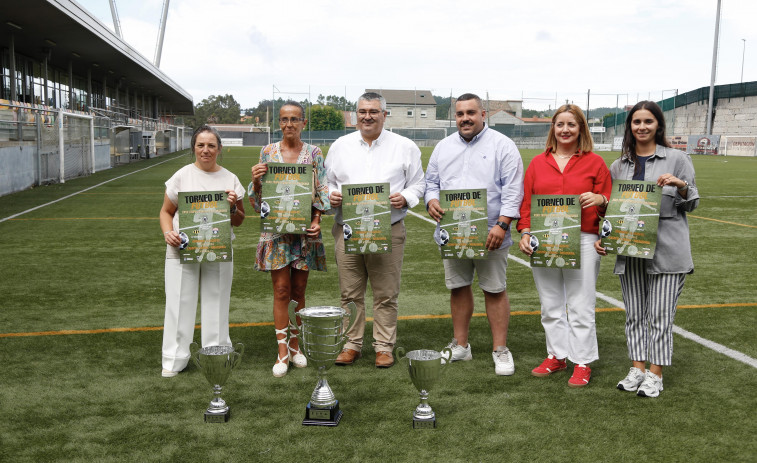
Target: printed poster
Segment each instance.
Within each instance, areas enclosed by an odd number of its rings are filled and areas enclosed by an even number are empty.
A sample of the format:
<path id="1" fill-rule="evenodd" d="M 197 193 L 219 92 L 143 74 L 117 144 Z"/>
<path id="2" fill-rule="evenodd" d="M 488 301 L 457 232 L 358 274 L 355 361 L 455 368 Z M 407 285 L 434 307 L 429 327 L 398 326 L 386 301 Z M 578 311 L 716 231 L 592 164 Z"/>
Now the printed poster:
<path id="1" fill-rule="evenodd" d="M 304 234 L 311 223 L 312 207 L 313 176 L 311 164 L 293 164 L 268 162 L 268 172 L 261 178 L 262 188 L 261 213 L 261 232 L 268 233 L 279 233 Z"/>
<path id="2" fill-rule="evenodd" d="M 391 205 L 389 200 L 390 190 L 390 183 L 375 183 L 371 184 L 346 184 L 342 186 L 342 208 L 345 254 L 375 254 L 390 253 L 392 249 L 391 242 Z"/>
<path id="3" fill-rule="evenodd" d="M 441 208 L 445 211 L 440 222 L 437 241 L 440 246 L 441 254 L 443 259 L 484 259 L 489 255 L 485 245 L 488 234 L 487 189 L 476 189 L 474 190 L 441 190 L 439 200 Z"/>
<path id="4" fill-rule="evenodd" d="M 216 261 L 225 262 L 232 262 L 230 208 L 227 193 L 223 191 L 208 191 L 204 192 L 179 192 L 178 197 L 179 231 L 181 242 L 179 250 L 181 264 L 199 263 L 205 261 L 212 262 Z"/>
<path id="5" fill-rule="evenodd" d="M 601 225 L 600 234 L 601 243 L 608 253 L 638 258 L 649 259 L 653 258 L 655 249 L 662 191 L 662 187 L 653 182 L 637 181 L 623 181 L 615 180 L 604 220 Z"/>
<path id="6" fill-rule="evenodd" d="M 578 195 L 532 195 L 531 208 L 531 246 L 533 250 L 530 261 L 531 267 L 568 268 L 580 269 L 581 209 Z"/>

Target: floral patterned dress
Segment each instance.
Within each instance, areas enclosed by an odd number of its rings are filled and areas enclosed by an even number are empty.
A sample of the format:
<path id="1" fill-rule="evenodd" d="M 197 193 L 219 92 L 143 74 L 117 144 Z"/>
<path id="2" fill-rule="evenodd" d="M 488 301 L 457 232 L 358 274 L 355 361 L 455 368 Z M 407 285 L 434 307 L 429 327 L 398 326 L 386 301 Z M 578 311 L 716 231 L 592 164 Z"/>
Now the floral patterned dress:
<path id="1" fill-rule="evenodd" d="M 304 234 L 261 233 L 256 254 L 255 269 L 261 271 L 277 270 L 291 264 L 293 268 L 306 271 L 313 270 L 326 271 L 325 251 L 321 234 L 315 239 L 310 239 Z M 314 186 L 313 207 L 321 211 L 330 209 L 324 162 L 321 150 L 316 146 L 304 142 L 296 163 L 301 164 L 312 164 L 314 173 Z M 261 150 L 259 162 L 284 162 L 281 152 L 280 141 L 266 146 Z M 248 187 L 248 196 L 251 204 L 256 212 L 260 212 L 261 206 L 261 195 L 255 192 L 251 182 Z"/>

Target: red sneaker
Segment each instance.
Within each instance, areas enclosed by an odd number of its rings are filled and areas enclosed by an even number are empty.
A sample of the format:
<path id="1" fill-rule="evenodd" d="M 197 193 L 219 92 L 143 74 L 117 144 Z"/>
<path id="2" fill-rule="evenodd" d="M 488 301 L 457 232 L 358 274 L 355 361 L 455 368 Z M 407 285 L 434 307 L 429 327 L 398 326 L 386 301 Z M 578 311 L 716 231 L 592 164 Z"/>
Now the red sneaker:
<path id="1" fill-rule="evenodd" d="M 574 372 L 568 382 L 569 386 L 574 388 L 586 386 L 589 382 L 591 377 L 591 370 L 589 366 L 576 365 L 574 368 Z"/>
<path id="2" fill-rule="evenodd" d="M 542 363 L 542 364 L 532 370 L 532 375 L 539 377 L 544 377 L 549 375 L 558 371 L 565 370 L 567 367 L 565 360 L 558 360 L 555 356 L 550 354 Z"/>

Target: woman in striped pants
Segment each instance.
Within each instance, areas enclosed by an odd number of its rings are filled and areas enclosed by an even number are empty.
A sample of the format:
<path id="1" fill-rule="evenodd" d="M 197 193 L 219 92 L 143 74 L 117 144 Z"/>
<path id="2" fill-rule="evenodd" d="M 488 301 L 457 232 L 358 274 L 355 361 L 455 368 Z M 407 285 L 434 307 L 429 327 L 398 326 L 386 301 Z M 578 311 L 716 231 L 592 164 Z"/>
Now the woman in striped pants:
<path id="1" fill-rule="evenodd" d="M 617 384 L 618 390 L 635 391 L 639 397 L 657 397 L 663 389 L 662 368 L 672 363 L 673 342 L 672 331 L 677 302 L 682 291 L 686 275 L 693 272 L 689 230 L 686 214 L 698 207 L 699 197 L 695 182 L 693 164 L 689 155 L 669 147 L 665 134 L 665 121 L 662 111 L 655 102 L 643 101 L 636 104 L 628 114 L 623 144 L 623 155 L 609 167 L 613 180 L 640 180 L 651 181 L 662 187 L 662 194 L 655 252 L 652 259 L 618 256 L 614 272 L 619 275 L 626 312 L 625 330 L 629 356 L 633 364 L 627 376 Z M 598 240 L 594 245 L 599 255 L 606 255 Z"/>

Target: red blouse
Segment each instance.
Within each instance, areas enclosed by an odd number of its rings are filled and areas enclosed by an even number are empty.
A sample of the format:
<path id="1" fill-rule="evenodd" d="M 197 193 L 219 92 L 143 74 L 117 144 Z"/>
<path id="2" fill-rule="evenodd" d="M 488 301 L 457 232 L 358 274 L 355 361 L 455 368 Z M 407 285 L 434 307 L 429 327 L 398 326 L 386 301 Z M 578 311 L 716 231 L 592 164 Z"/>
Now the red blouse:
<path id="1" fill-rule="evenodd" d="M 524 195 L 520 210 L 520 218 L 517 225 L 517 230 L 521 231 L 526 228 L 531 228 L 531 194 L 572 195 L 579 195 L 585 192 L 592 192 L 609 198 L 612 188 L 612 181 L 610 173 L 602 157 L 592 152 L 584 153 L 573 156 L 565 167 L 564 171 L 560 172 L 558 165 L 548 150 L 533 158 L 525 173 L 524 184 Z M 582 209 L 581 228 L 582 232 L 597 234 L 600 208 L 595 206 Z"/>

